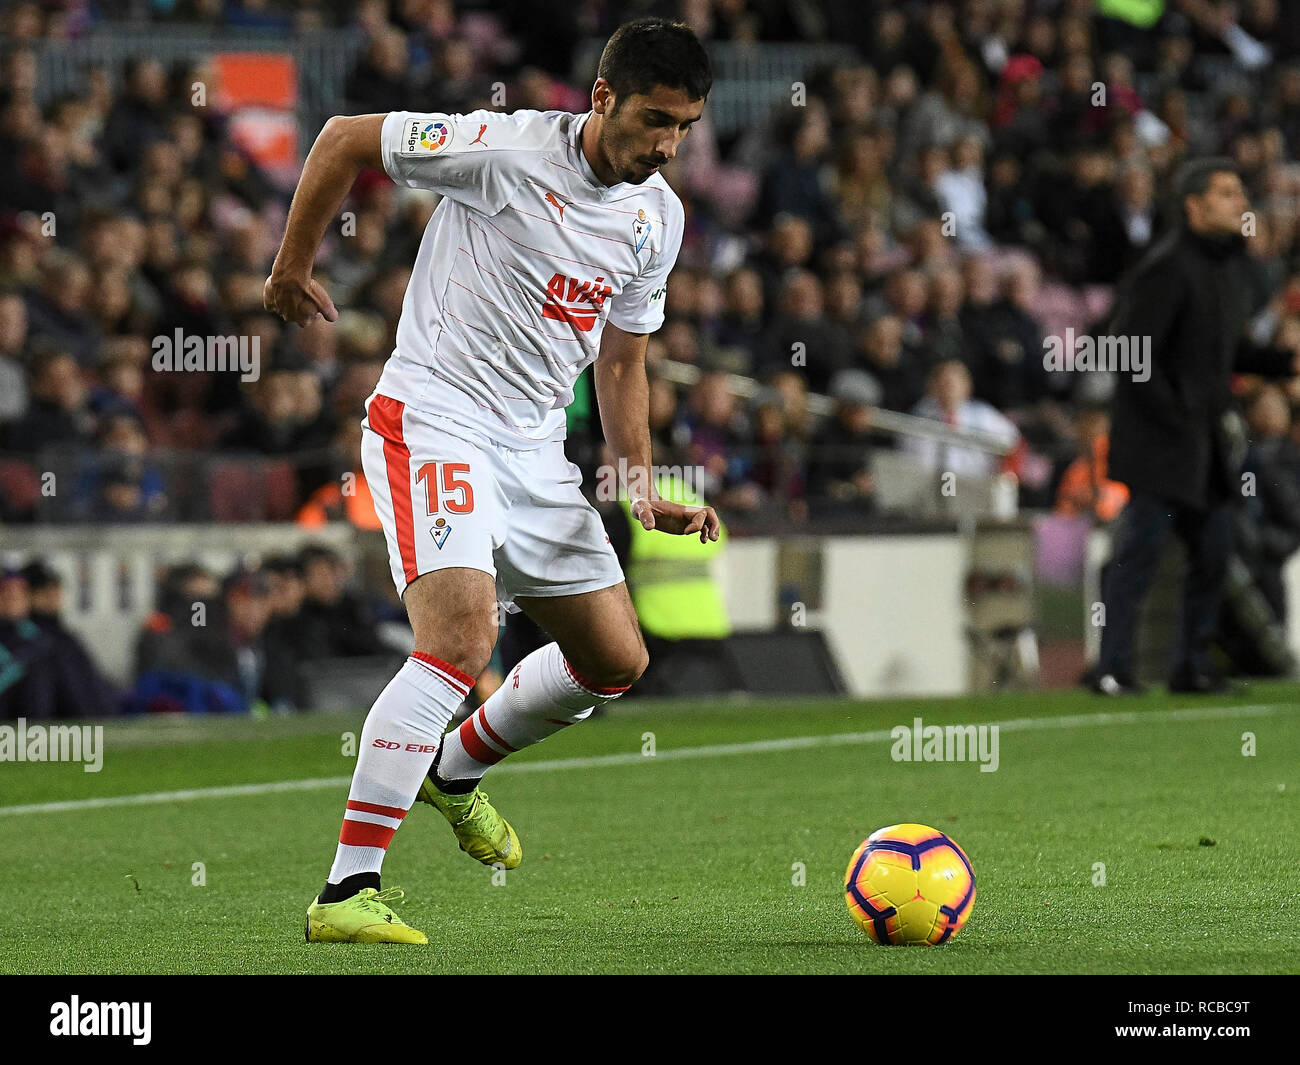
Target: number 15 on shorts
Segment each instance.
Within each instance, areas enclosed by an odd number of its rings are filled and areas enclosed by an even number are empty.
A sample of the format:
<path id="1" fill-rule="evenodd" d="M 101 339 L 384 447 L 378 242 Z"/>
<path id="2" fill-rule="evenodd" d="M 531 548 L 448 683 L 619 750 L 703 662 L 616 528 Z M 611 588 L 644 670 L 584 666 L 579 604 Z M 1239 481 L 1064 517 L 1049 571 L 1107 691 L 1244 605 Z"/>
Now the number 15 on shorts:
<path id="1" fill-rule="evenodd" d="M 432 516 L 438 514 L 441 506 L 449 514 L 468 514 L 474 510 L 474 498 L 472 486 L 460 475 L 468 475 L 471 466 L 465 462 L 445 462 L 431 461 L 422 465 L 417 472 L 416 480 L 424 483 L 425 488 L 427 513 Z"/>

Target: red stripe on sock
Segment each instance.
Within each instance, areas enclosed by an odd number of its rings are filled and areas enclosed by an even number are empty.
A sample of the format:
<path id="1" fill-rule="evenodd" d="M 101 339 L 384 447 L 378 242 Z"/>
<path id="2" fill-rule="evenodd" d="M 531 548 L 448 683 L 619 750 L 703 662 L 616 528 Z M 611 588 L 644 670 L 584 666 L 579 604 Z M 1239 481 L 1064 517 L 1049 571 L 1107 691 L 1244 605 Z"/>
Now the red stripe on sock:
<path id="1" fill-rule="evenodd" d="M 475 683 L 475 678 L 439 658 L 417 651 L 413 651 L 411 657 L 444 673 L 465 687 L 466 693 Z"/>
<path id="2" fill-rule="evenodd" d="M 367 413 L 369 426 L 384 439 L 383 448 L 394 518 L 395 532 L 405 579 L 409 584 L 418 577 L 412 507 L 410 473 L 410 452 L 404 440 L 402 427 L 404 404 L 384 395 L 376 395 L 370 404 Z"/>
<path id="3" fill-rule="evenodd" d="M 604 687 L 592 684 L 579 675 L 566 658 L 564 664 L 571 677 L 582 687 L 593 694 L 602 695 L 617 695 L 627 691 L 631 686 L 613 687 Z"/>
<path id="4" fill-rule="evenodd" d="M 503 748 L 508 752 L 513 753 L 518 750 L 504 741 L 491 727 L 486 719 L 483 706 L 477 712 L 477 716 L 482 727 L 485 733 L 490 740 L 498 746 Z"/>
<path id="5" fill-rule="evenodd" d="M 339 842 L 345 845 L 361 847 L 376 847 L 386 850 L 396 830 L 387 826 L 344 818 L 342 825 Z"/>
<path id="6" fill-rule="evenodd" d="M 407 811 L 402 809 L 383 805 L 359 801 L 349 800 L 346 804 L 347 809 L 387 816 L 400 820 L 406 815 Z"/>
<path id="7" fill-rule="evenodd" d="M 459 727 L 458 734 L 466 751 L 472 759 L 485 765 L 495 765 L 504 758 L 505 754 L 497 751 L 487 745 L 478 735 L 474 725 L 474 720 L 472 716 Z"/>

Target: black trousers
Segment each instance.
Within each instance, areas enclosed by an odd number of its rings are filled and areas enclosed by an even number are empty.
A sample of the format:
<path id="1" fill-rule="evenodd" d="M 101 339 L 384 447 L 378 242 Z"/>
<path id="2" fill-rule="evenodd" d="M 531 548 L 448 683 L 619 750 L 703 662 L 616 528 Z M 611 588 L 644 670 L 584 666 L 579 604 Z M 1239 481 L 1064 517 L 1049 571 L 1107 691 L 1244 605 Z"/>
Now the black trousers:
<path id="1" fill-rule="evenodd" d="M 1171 529 L 1187 546 L 1188 564 L 1183 585 L 1181 616 L 1171 675 L 1210 672 L 1209 648 L 1216 632 L 1230 555 L 1233 547 L 1234 503 L 1218 501 L 1202 511 L 1138 491 L 1133 495 L 1116 522 L 1111 559 L 1103 573 L 1104 624 L 1097 673 L 1134 679 L 1134 646 L 1139 614 Z"/>

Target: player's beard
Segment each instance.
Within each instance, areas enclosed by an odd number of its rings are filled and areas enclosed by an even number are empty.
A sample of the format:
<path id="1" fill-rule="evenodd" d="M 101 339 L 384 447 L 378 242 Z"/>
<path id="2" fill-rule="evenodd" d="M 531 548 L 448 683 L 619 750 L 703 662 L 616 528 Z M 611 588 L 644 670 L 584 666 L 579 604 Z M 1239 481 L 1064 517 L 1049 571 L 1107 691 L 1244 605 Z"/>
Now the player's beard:
<path id="1" fill-rule="evenodd" d="M 637 154 L 629 142 L 630 138 L 624 137 L 617 121 L 610 116 L 606 118 L 599 143 L 606 159 L 611 160 L 611 167 L 617 176 L 618 182 L 636 185 L 644 183 L 655 171 L 647 171 L 648 162 L 643 161 L 643 157 Z M 615 161 L 627 160 L 616 165 Z"/>

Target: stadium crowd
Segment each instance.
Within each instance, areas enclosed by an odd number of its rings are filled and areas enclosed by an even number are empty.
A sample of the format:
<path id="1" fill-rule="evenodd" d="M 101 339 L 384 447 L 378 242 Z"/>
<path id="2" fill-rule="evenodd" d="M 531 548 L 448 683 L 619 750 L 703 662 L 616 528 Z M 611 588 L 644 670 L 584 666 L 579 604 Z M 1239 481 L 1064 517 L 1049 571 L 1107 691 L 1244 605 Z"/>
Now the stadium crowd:
<path id="1" fill-rule="evenodd" d="M 406 653 L 403 639 L 386 640 L 382 612 L 349 586 L 349 564 L 339 553 L 321 544 L 309 544 L 297 553 L 273 556 L 221 575 L 198 563 L 171 565 L 162 576 L 155 605 L 135 639 L 130 686 L 122 690 L 103 675 L 82 639 L 63 624 L 63 579 L 39 558 L 25 566 L 0 568 L 0 720 L 24 715 L 32 719 L 101 716 L 124 712 L 232 712 L 307 709 L 313 704 L 307 681 L 313 662 Z"/>
<path id="2" fill-rule="evenodd" d="M 1300 350 L 1300 168 L 1300 9 L 1274 0 L 965 0 L 949 3 L 765 0 L 583 1 L 556 18 L 543 5 L 445 0 L 179 0 L 120 4 L 129 19 L 264 29 L 270 42 L 297 29 L 358 27 L 367 39 L 337 112 L 494 108 L 493 85 L 505 84 L 505 108 L 586 110 L 588 87 L 572 77 L 579 44 L 643 13 L 681 17 L 707 42 L 828 42 L 852 48 L 853 59 L 810 69 L 796 100 L 775 100 L 767 121 L 722 138 L 706 113 L 663 173 L 686 205 L 686 237 L 668 288 L 666 324 L 651 340 L 651 421 L 657 463 L 702 466 L 705 495 L 736 522 L 761 514 L 787 524 L 877 513 L 873 453 L 899 446 L 933 469 L 1017 474 L 1022 504 L 1111 520 L 1125 491 L 1105 477 L 1107 377 L 1045 369 L 1044 338 L 1100 328 L 1117 280 L 1178 216 L 1169 190 L 1182 161 L 1207 154 L 1230 157 L 1244 180 L 1256 215 L 1249 243 L 1258 281 L 1255 338 Z M 373 513 L 339 484 L 359 480 L 359 417 L 390 350 L 417 243 L 437 197 L 396 188 L 382 173 L 364 173 L 345 205 L 355 227 L 330 230 L 317 269 L 342 312 L 338 323 L 287 328 L 262 309 L 262 292 L 292 189 L 238 147 L 219 106 L 193 103 L 192 86 L 210 77 L 202 61 L 171 68 L 144 54 L 119 69 L 88 69 L 78 90 L 53 97 L 42 91 L 39 46 L 104 28 L 106 4 L 58 0 L 10 4 L 0 22 L 0 521 L 128 522 L 261 517 L 373 525 Z M 1252 469 L 1282 470 L 1295 489 L 1253 500 L 1257 550 L 1273 572 L 1300 541 L 1300 386 L 1239 378 L 1253 430 Z M 258 338 L 262 363 L 254 381 L 230 372 L 160 373 L 152 367 L 153 341 L 175 334 Z M 880 428 L 874 409 L 904 412 L 1000 438 L 1007 455 L 897 438 Z M 599 432 L 589 383 L 569 413 L 576 460 L 594 463 Z M 225 600 L 254 599 L 271 574 L 232 574 Z M 663 370 L 671 362 L 698 368 L 693 384 Z M 731 374 L 757 380 L 752 396 L 734 389 Z"/>
<path id="3" fill-rule="evenodd" d="M 563 31 L 549 24 L 541 43 L 565 61 L 582 35 L 602 36 L 643 7 L 681 16 L 707 41 L 831 40 L 855 46 L 858 61 L 811 70 L 800 105 L 777 101 L 767 123 L 720 142 L 706 116 L 664 173 L 687 205 L 688 230 L 651 357 L 696 365 L 703 375 L 689 387 L 656 374 L 651 415 L 660 463 L 704 466 L 709 498 L 737 514 L 768 508 L 795 522 L 826 508 L 872 511 L 871 449 L 895 443 L 871 424 L 876 406 L 988 431 L 1014 447 L 1007 458 L 949 448 L 914 448 L 919 459 L 984 473 L 1010 467 L 1020 478 L 1022 503 L 1049 507 L 1065 480 L 1064 506 L 1078 507 L 1080 434 L 1105 444 L 1092 411 L 1105 399 L 1105 380 L 1043 369 L 1043 337 L 1068 325 L 1082 333 L 1105 317 L 1113 284 L 1170 221 L 1165 191 L 1185 157 L 1220 152 L 1238 165 L 1256 207 L 1260 329 L 1294 345 L 1300 335 L 1300 276 L 1293 276 L 1300 102 L 1296 19 L 1272 0 L 1241 5 L 1197 0 L 1159 4 L 969 0 L 965 3 L 889 4 L 685 0 L 681 5 L 587 3 Z M 212 473 L 213 455 L 269 459 L 266 517 L 288 517 L 355 466 L 356 422 L 391 345 L 415 247 L 434 200 L 367 173 L 352 192 L 355 230 L 329 236 L 318 266 L 343 314 L 338 324 L 286 330 L 261 308 L 261 290 L 285 216 L 287 191 L 233 143 L 219 108 L 191 104 L 203 64 L 170 70 L 142 55 L 121 71 L 88 70 L 82 91 L 44 99 L 31 40 L 92 29 L 98 5 L 21 3 L 7 11 L 0 97 L 0 421 L 4 518 L 112 521 L 241 516 L 247 481 Z M 196 3 L 136 4 L 135 16 L 286 28 L 357 24 L 369 36 L 338 111 L 491 107 L 491 84 L 504 82 L 509 107 L 585 109 L 585 90 L 535 64 L 537 13 L 527 5 L 506 5 L 485 37 L 479 5 L 444 2 Z M 151 369 L 152 339 L 188 335 L 258 337 L 263 360 L 255 382 L 229 372 L 161 373 Z M 571 421 L 576 453 L 591 434 L 589 390 Z M 765 387 L 743 402 L 728 385 L 727 373 L 757 377 Z M 69 488 L 43 496 L 36 473 L 54 468 Z M 810 391 L 835 400 L 831 417 L 809 414 Z M 1163 16 L 1145 29 L 1122 16 L 1164 6 Z"/>

